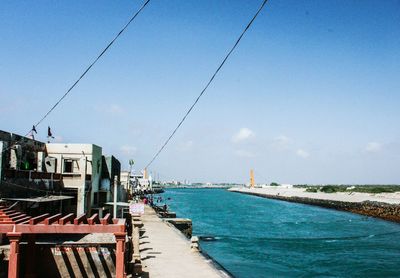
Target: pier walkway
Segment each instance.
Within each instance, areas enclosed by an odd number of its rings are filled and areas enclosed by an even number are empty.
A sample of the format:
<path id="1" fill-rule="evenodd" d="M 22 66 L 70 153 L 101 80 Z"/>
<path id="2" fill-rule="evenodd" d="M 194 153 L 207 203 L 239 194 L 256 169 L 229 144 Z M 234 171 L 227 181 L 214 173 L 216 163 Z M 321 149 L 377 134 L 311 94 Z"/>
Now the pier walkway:
<path id="1" fill-rule="evenodd" d="M 147 277 L 156 278 L 161 277 L 165 278 L 172 277 L 176 278 L 183 277 L 200 277 L 204 278 L 211 277 L 230 277 L 223 272 L 219 270 L 214 266 L 212 261 L 206 258 L 199 253 L 191 251 L 190 247 L 190 243 L 178 230 L 161 220 L 156 214 L 152 208 L 145 206 L 145 213 L 141 218 L 144 225 L 143 227 L 145 231 L 143 235 L 140 239 L 140 251 L 143 267 L 143 275 L 139 277 Z"/>

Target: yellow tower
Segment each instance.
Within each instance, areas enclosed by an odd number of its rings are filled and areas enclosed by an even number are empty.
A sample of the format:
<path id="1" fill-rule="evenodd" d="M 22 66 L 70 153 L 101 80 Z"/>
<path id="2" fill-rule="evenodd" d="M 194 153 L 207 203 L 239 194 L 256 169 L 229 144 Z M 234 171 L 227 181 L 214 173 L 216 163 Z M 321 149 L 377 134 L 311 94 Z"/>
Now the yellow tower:
<path id="1" fill-rule="evenodd" d="M 253 188 L 254 188 L 255 183 L 254 180 L 254 172 L 252 168 L 250 171 L 250 187 Z"/>

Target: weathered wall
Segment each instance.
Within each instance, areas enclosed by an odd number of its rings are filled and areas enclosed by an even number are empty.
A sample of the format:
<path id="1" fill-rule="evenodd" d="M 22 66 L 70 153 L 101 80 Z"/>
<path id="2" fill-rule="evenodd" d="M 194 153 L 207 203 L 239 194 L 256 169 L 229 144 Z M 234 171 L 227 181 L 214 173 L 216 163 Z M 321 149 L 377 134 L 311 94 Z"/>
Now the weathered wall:
<path id="1" fill-rule="evenodd" d="M 63 173 L 63 179 L 64 187 L 75 188 L 81 191 L 81 194 L 78 193 L 78 212 L 89 211 L 92 206 L 95 206 L 94 201 L 94 194 L 99 191 L 99 187 L 102 170 L 102 148 L 93 144 L 67 144 L 51 143 L 46 145 L 46 149 L 49 156 L 57 158 L 57 173 Z M 64 159 L 77 159 L 79 164 L 79 169 L 75 169 L 76 173 L 68 174 L 64 174 L 63 163 Z M 86 174 L 91 177 L 90 184 L 86 183 L 86 190 L 90 188 L 91 190 L 90 194 L 84 194 L 82 186 L 82 180 L 81 176 L 83 167 L 86 167 Z M 87 157 L 87 163 L 83 161 L 83 157 Z M 84 203 L 83 200 L 83 195 L 86 195 Z M 85 208 L 82 210 L 82 203 Z"/>
<path id="2" fill-rule="evenodd" d="M 181 218 L 172 218 L 170 219 L 165 219 L 165 221 L 171 224 L 185 235 L 187 238 L 191 238 L 192 236 L 192 223 L 191 219 Z"/>

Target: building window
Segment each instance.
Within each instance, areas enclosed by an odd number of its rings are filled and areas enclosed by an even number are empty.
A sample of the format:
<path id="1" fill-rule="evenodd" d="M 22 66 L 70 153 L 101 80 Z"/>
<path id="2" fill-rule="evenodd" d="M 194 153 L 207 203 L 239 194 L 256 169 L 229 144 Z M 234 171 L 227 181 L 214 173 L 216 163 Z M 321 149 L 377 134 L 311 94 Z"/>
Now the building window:
<path id="1" fill-rule="evenodd" d="M 64 162 L 63 173 L 76 173 L 78 169 L 79 171 L 78 162 L 76 160 L 70 159 L 65 159 Z"/>
<path id="2" fill-rule="evenodd" d="M 64 173 L 72 173 L 73 171 L 73 161 L 71 160 L 65 160 L 64 163 Z"/>
<path id="3" fill-rule="evenodd" d="M 98 196 L 99 192 L 95 192 L 94 195 L 94 200 L 93 201 L 94 205 L 98 205 Z"/>

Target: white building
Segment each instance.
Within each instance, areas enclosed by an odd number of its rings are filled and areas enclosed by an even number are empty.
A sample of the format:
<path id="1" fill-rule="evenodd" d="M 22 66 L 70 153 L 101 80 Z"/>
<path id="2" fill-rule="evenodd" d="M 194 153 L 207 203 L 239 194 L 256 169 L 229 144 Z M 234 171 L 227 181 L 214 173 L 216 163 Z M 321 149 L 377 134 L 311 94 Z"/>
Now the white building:
<path id="1" fill-rule="evenodd" d="M 120 178 L 121 186 L 122 184 L 123 188 L 126 192 L 130 192 L 132 190 L 131 173 L 128 171 L 121 171 Z"/>
<path id="2" fill-rule="evenodd" d="M 63 184 L 65 188 L 77 189 L 77 215 L 82 214 L 89 210 L 92 206 L 96 206 L 99 197 L 94 195 L 99 191 L 99 186 L 101 177 L 102 165 L 102 148 L 93 144 L 62 144 L 51 143 L 46 144 L 47 156 L 45 164 L 48 173 L 52 170 L 56 173 L 61 173 L 63 177 Z"/>
<path id="3" fill-rule="evenodd" d="M 281 187 L 289 189 L 293 188 L 293 185 L 291 184 L 280 184 Z"/>

